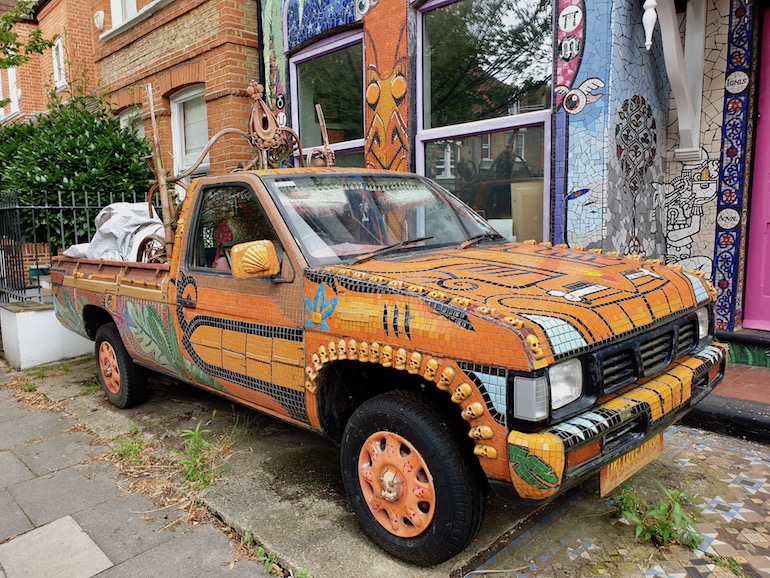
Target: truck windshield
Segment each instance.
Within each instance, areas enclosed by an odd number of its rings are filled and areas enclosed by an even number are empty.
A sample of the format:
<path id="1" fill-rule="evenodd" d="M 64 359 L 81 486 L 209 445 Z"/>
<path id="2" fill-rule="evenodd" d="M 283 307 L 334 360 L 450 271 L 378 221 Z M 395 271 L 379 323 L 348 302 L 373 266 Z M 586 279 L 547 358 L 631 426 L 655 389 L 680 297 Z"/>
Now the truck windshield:
<path id="1" fill-rule="evenodd" d="M 456 245 L 476 237 L 496 234 L 483 219 L 452 195 L 426 179 L 414 175 L 350 174 L 326 174 L 320 175 L 296 175 L 284 177 L 262 177 L 310 264 L 318 265 L 361 260 L 367 255 L 389 248 L 416 250 Z"/>

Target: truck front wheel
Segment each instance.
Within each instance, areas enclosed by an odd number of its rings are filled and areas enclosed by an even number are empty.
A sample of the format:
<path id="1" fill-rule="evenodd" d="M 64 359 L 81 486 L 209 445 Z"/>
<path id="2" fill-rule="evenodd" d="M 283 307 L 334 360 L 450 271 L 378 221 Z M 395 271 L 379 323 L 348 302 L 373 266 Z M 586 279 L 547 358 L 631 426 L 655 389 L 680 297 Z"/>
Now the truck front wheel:
<path id="1" fill-rule="evenodd" d="M 423 566 L 438 564 L 460 553 L 478 532 L 483 514 L 484 495 L 478 474 L 466 462 L 461 452 L 461 435 L 437 409 L 418 396 L 403 391 L 381 395 L 364 402 L 353 414 L 346 425 L 341 448 L 342 475 L 347 494 L 353 509 L 365 531 L 385 550 L 406 561 Z"/>
<path id="2" fill-rule="evenodd" d="M 125 348 L 115 323 L 108 323 L 98 328 L 95 338 L 95 350 L 98 379 L 109 401 L 117 407 L 126 408 L 140 404 L 146 400 L 148 393 L 147 381 L 143 369 L 136 366 Z"/>

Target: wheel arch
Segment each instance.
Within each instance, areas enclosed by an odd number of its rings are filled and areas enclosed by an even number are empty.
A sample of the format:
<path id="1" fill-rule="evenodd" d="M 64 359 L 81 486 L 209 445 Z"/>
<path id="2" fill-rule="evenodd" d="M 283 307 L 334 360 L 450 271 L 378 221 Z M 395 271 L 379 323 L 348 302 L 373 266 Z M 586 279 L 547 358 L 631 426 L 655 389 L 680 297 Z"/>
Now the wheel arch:
<path id="1" fill-rule="evenodd" d="M 111 313 L 101 307 L 89 304 L 84 307 L 82 316 L 85 330 L 88 336 L 91 340 L 95 340 L 96 333 L 100 327 L 106 324 L 114 322 L 114 319 Z"/>
<path id="2" fill-rule="evenodd" d="M 463 449 L 470 462 L 479 463 L 473 456 L 474 441 L 468 436 L 471 424 L 462 418 L 458 405 L 452 402 L 450 396 L 436 387 L 435 383 L 427 381 L 419 375 L 410 374 L 405 371 L 370 363 L 346 360 L 328 363 L 318 374 L 317 400 L 318 414 L 322 429 L 325 435 L 335 443 L 340 443 L 348 420 L 354 411 L 367 400 L 385 393 L 401 391 L 412 392 L 430 401 L 432 405 L 439 409 L 447 421 L 447 427 L 460 431 L 465 442 Z"/>

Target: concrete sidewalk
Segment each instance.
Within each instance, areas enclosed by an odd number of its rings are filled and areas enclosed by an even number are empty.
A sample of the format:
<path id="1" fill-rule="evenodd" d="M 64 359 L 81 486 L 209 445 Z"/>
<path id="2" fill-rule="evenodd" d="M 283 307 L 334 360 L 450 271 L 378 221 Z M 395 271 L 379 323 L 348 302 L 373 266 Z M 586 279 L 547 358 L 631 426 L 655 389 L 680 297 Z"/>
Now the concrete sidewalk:
<path id="1" fill-rule="evenodd" d="M 11 390 L 0 390 L 0 578 L 40 577 L 89 578 L 96 575 L 107 578 L 146 576 L 270 576 L 258 562 L 237 559 L 236 547 L 222 531 L 209 524 L 190 525 L 185 519 L 185 513 L 173 508 L 159 509 L 152 501 L 138 494 L 121 491 L 123 481 L 113 463 L 97 458 L 109 452 L 110 448 L 94 443 L 94 436 L 80 431 L 75 420 L 61 413 L 28 409 L 13 398 Z M 8 380 L 5 371 L 0 369 L 0 381 Z"/>
<path id="2" fill-rule="evenodd" d="M 243 431 L 233 449 L 227 472 L 202 497 L 208 509 L 243 536 L 252 531 L 256 541 L 275 554 L 287 568 L 308 567 L 311 575 L 326 578 L 394 576 L 429 577 L 461 576 L 484 561 L 484 551 L 493 551 L 522 528 L 535 527 L 543 517 L 527 508 L 491 499 L 480 537 L 461 555 L 438 567 L 424 569 L 396 562 L 363 536 L 346 504 L 338 472 L 336 449 L 323 439 L 257 413 L 232 406 L 224 400 L 189 387 L 155 386 L 148 404 L 131 410 L 119 410 L 109 405 L 100 391 L 83 392 L 83 382 L 94 377 L 93 361 L 87 358 L 64 375 L 36 379 L 39 389 L 67 411 L 39 411 L 18 403 L 10 389 L 0 389 L 0 578 L 59 576 L 68 577 L 157 575 L 164 576 L 269 576 L 260 562 L 238 559 L 235 545 L 222 530 L 208 523 L 192 525 L 177 508 L 161 508 L 143 495 L 127 492 L 128 480 L 104 457 L 111 449 L 97 441 L 126 433 L 132 420 L 140 423 L 147 436 L 177 438 L 178 432 L 203 420 L 216 434 L 241 422 Z M 747 435 L 746 419 L 759 434 L 770 432 L 770 369 L 730 365 L 725 382 L 688 417 L 691 425 L 725 430 L 739 438 Z M 0 367 L 0 384 L 6 372 Z"/>

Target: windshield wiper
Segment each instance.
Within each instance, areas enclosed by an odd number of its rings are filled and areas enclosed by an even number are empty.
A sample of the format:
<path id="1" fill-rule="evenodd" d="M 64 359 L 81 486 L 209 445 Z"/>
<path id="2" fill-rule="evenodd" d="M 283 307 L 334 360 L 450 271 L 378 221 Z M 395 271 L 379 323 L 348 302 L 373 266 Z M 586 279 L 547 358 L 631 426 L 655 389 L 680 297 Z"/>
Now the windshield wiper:
<path id="1" fill-rule="evenodd" d="M 354 264 L 358 264 L 369 260 L 377 256 L 396 251 L 402 248 L 408 247 L 419 242 L 429 240 L 435 238 L 432 236 L 425 236 L 406 240 L 405 240 L 382 247 L 364 255 L 360 256 L 354 260 Z"/>
<path id="2" fill-rule="evenodd" d="M 464 249 L 469 247 L 483 240 L 488 239 L 503 239 L 502 235 L 495 233 L 483 233 L 469 238 L 458 246 L 458 249 Z"/>

